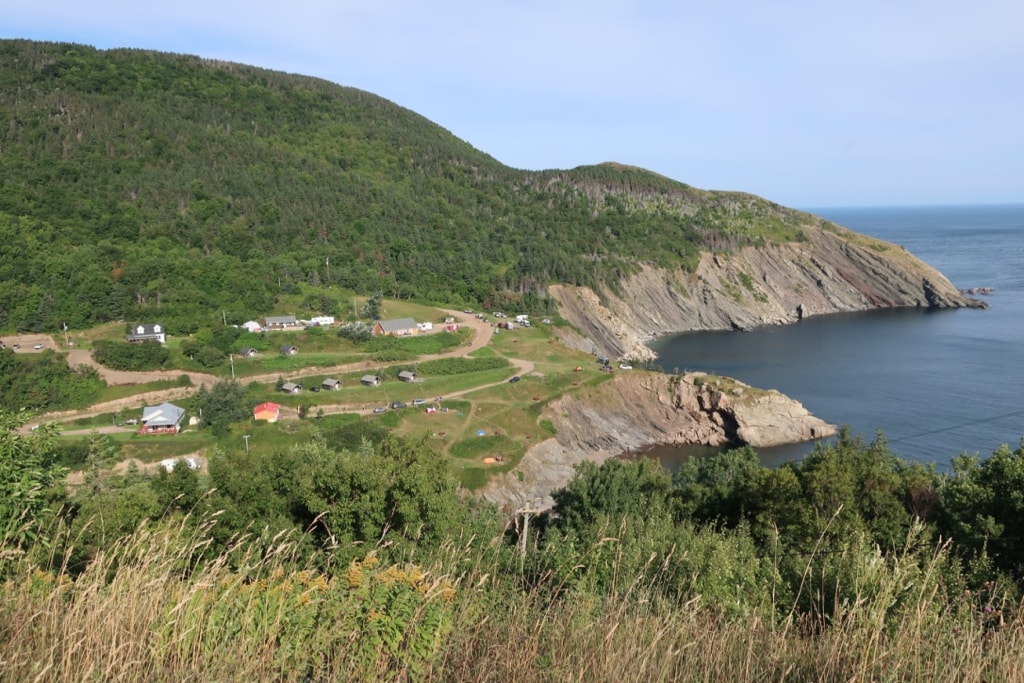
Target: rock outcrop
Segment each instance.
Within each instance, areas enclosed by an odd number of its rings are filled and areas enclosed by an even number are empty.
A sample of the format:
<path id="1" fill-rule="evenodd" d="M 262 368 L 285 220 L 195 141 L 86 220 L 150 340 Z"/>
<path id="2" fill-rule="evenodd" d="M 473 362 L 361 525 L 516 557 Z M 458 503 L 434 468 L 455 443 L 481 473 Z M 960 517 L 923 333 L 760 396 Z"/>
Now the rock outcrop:
<path id="1" fill-rule="evenodd" d="M 655 357 L 647 345 L 652 339 L 672 333 L 703 330 L 744 330 L 766 325 L 794 323 L 811 316 L 891 307 L 985 307 L 984 303 L 964 295 L 939 272 L 901 247 L 834 226 L 827 229 L 809 225 L 802 229 L 803 241 L 745 248 L 733 253 L 704 253 L 694 273 L 645 266 L 621 282 L 621 295 L 606 293 L 600 295 L 587 288 L 558 285 L 550 287 L 550 294 L 559 301 L 561 314 L 575 326 L 580 336 L 569 335 L 563 340 L 566 344 L 604 355 L 642 359 Z"/>
<path id="2" fill-rule="evenodd" d="M 567 394 L 548 405 L 541 415 L 555 426 L 556 435 L 530 448 L 515 471 L 493 478 L 481 494 L 487 500 L 513 508 L 527 503 L 544 507 L 552 505 L 551 492 L 566 485 L 575 473 L 574 466 L 585 460 L 600 461 L 655 444 L 702 444 L 713 446 L 744 444 L 760 447 L 799 442 L 833 435 L 836 428 L 809 414 L 800 403 L 775 391 L 758 390 L 735 380 L 698 373 L 675 375 L 636 372 L 624 373 L 596 387 Z"/>

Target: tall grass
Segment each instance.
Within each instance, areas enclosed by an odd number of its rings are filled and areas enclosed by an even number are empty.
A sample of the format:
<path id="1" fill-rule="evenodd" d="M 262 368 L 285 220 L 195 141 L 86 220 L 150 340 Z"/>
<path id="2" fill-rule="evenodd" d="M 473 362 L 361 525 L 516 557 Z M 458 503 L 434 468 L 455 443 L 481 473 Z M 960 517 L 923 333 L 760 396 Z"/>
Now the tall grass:
<path id="1" fill-rule="evenodd" d="M 855 556 L 848 586 L 807 579 L 811 600 L 835 603 L 826 616 L 780 604 L 729 612 L 694 594 L 668 600 L 656 587 L 661 568 L 654 566 L 619 583 L 623 588 L 603 593 L 567 585 L 554 574 L 528 577 L 503 542 L 450 544 L 434 555 L 430 566 L 378 562 L 375 555 L 329 572 L 295 556 L 295 545 L 283 536 L 261 551 L 241 537 L 224 553 L 208 557 L 210 521 L 197 525 L 181 519 L 145 527 L 97 555 L 82 575 L 72 576 L 56 556 L 50 572 L 10 553 L 0 557 L 5 582 L 0 593 L 0 679 L 7 681 L 206 681 L 210 680 L 355 681 L 423 680 L 428 681 L 1024 681 L 1024 617 L 1019 606 L 1002 610 L 998 621 L 975 609 L 973 599 L 944 589 L 945 549 L 909 554 L 882 563 L 868 552 Z M 832 596 L 813 586 L 832 585 Z"/>

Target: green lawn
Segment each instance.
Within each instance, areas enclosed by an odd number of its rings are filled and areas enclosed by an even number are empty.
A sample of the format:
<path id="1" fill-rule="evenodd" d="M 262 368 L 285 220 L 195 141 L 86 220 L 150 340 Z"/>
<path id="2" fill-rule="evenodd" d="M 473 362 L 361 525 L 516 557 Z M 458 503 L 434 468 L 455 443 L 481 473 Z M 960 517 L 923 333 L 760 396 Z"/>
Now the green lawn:
<path id="1" fill-rule="evenodd" d="M 143 437 L 132 434 L 114 435 L 124 448 L 124 456 L 152 462 L 217 446 L 229 450 L 249 449 L 279 451 L 339 421 L 370 419 L 406 438 L 426 438 L 439 452 L 449 455 L 453 469 L 466 488 L 481 488 L 492 474 L 513 470 L 531 445 L 552 435 L 551 421 L 541 419 L 543 407 L 557 396 L 612 379 L 612 374 L 599 372 L 594 356 L 564 347 L 555 339 L 551 325 L 541 325 L 496 333 L 490 345 L 469 355 L 474 358 L 500 358 L 530 362 L 535 368 L 514 385 L 506 381 L 515 372 L 514 366 L 450 375 L 420 374 L 420 382 L 407 383 L 396 380 L 397 368 L 417 368 L 416 358 L 446 350 L 466 342 L 468 331 L 458 336 L 439 333 L 389 342 L 367 348 L 337 337 L 333 330 L 270 333 L 267 348 L 257 359 L 235 359 L 235 377 L 244 384 L 250 376 L 301 373 L 291 379 L 307 388 L 295 396 L 276 391 L 273 382 L 247 394 L 252 402 L 272 401 L 293 409 L 308 407 L 307 420 L 285 420 L 276 424 L 249 421 L 233 425 L 229 434 L 218 440 L 209 432 L 191 432 L 171 437 Z M 440 321 L 444 315 L 439 308 L 406 302 L 387 302 L 381 318 L 411 317 L 418 321 Z M 341 406 L 359 410 L 388 405 L 395 400 L 411 404 L 407 408 L 361 418 L 352 413 L 316 417 L 320 407 Z M 179 385 L 175 380 L 128 387 L 108 387 L 103 400 Z M 122 420 L 127 413 L 109 413 L 75 423 L 76 428 L 98 427 Z M 412 360 L 394 364 L 372 360 L 374 354 L 396 352 Z M 308 391 L 318 385 L 328 376 L 342 381 L 341 390 Z M 385 376 L 385 381 L 378 387 L 364 387 L 359 381 L 366 374 Z M 360 369 L 342 373 L 325 371 L 321 368 L 358 363 Z M 286 342 L 300 348 L 297 356 L 283 356 L 276 351 Z M 412 399 L 425 398 L 425 405 L 412 407 Z M 427 414 L 427 406 L 448 410 Z M 450 396 L 465 391 L 463 397 Z M 497 462 L 483 463 L 489 457 Z"/>

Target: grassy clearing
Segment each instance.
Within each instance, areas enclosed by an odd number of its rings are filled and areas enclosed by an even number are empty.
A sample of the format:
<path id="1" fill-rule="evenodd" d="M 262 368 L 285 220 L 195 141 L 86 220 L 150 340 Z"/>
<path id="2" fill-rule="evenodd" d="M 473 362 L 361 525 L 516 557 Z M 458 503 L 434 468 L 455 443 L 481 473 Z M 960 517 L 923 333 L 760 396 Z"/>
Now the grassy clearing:
<path id="1" fill-rule="evenodd" d="M 126 457 L 134 457 L 145 463 L 153 463 L 168 458 L 186 455 L 199 451 L 204 451 L 216 445 L 218 441 L 210 432 L 187 431 L 174 435 L 138 435 L 133 432 L 116 433 L 109 435 L 122 445 L 122 454 Z"/>
<path id="2" fill-rule="evenodd" d="M 103 402 L 115 400 L 153 391 L 159 391 L 172 388 L 187 387 L 192 385 L 191 380 L 186 384 L 176 379 L 174 380 L 166 380 L 156 381 L 140 384 L 119 385 L 107 386 L 102 389 L 96 402 Z"/>
<path id="3" fill-rule="evenodd" d="M 501 359 L 509 364 L 488 370 L 439 375 L 430 374 L 433 361 L 420 364 L 415 359 L 465 345 L 472 333 L 466 328 L 456 335 L 443 332 L 383 342 L 361 347 L 326 330 L 269 333 L 267 350 L 255 359 L 235 358 L 235 377 L 245 385 L 249 376 L 279 374 L 306 387 L 297 396 L 276 391 L 273 383 L 250 388 L 248 395 L 253 404 L 271 400 L 288 408 L 290 416 L 303 407 L 307 412 L 307 421 L 286 420 L 273 425 L 250 422 L 235 425 L 230 435 L 217 442 L 210 435 L 192 451 L 217 443 L 230 450 L 244 448 L 243 434 L 250 434 L 249 448 L 283 449 L 315 428 L 319 411 L 332 414 L 340 408 L 362 411 L 400 401 L 410 404 L 408 408 L 363 418 L 376 421 L 404 437 L 429 439 L 436 449 L 451 456 L 453 467 L 467 488 L 480 488 L 490 474 L 512 470 L 532 444 L 552 434 L 539 423 L 542 407 L 557 396 L 610 379 L 610 375 L 598 372 L 593 356 L 565 348 L 555 340 L 548 325 L 499 331 L 488 346 L 469 354 L 470 359 Z M 189 452 L 190 447 L 120 435 L 125 455 L 148 462 Z M 440 309 L 406 302 L 388 302 L 383 318 L 412 317 L 417 320 L 441 321 L 445 315 Z M 110 398 L 126 397 L 138 392 L 177 386 L 175 380 L 144 385 L 111 388 Z M 103 415 L 76 426 L 81 428 L 100 427 L 133 416 L 123 413 Z M 515 371 L 509 359 L 530 362 L 534 369 L 515 385 L 506 382 Z M 498 435 L 501 444 L 470 454 L 480 429 L 489 437 Z M 411 360 L 393 364 L 372 360 L 373 353 L 397 350 Z M 420 381 L 412 383 L 399 382 L 394 375 L 401 368 L 417 369 Z M 341 380 L 341 390 L 308 391 L 328 377 Z M 379 387 L 364 387 L 359 380 L 366 374 L 386 377 Z M 287 342 L 300 348 L 297 356 L 280 355 L 278 348 Z M 356 363 L 359 369 L 341 373 L 318 369 Z M 439 373 L 453 370 L 442 361 L 436 361 Z M 110 337 L 113 328 L 96 332 L 96 338 Z M 444 412 L 425 413 L 427 406 L 450 409 Z M 486 457 L 500 457 L 500 463 L 482 464 Z M 426 405 L 412 407 L 413 399 L 425 399 Z"/>

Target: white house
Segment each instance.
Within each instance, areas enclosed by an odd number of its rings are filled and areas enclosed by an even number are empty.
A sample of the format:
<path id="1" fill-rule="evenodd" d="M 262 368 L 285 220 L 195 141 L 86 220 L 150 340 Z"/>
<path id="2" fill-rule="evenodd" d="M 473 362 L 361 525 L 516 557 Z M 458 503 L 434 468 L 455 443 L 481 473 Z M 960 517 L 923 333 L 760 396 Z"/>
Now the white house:
<path id="1" fill-rule="evenodd" d="M 178 433 L 186 410 L 171 403 L 166 402 L 157 406 L 144 406 L 141 420 L 142 424 L 138 432 L 144 434 Z"/>
<path id="2" fill-rule="evenodd" d="M 134 343 L 152 340 L 164 344 L 166 340 L 165 330 L 161 323 L 157 323 L 149 324 L 145 323 L 133 326 L 125 339 L 129 342 Z"/>
<path id="3" fill-rule="evenodd" d="M 265 316 L 265 326 L 269 329 L 285 329 L 297 327 L 298 323 L 294 315 L 290 315 L 286 316 Z"/>
<path id="4" fill-rule="evenodd" d="M 312 317 L 309 322 L 315 326 L 330 326 L 335 324 L 335 320 L 334 316 L 321 315 Z"/>
<path id="5" fill-rule="evenodd" d="M 253 320 L 249 320 L 241 325 L 241 328 L 251 333 L 258 333 L 262 331 L 262 326 L 258 322 Z"/>

